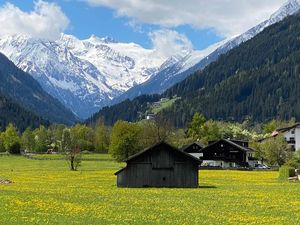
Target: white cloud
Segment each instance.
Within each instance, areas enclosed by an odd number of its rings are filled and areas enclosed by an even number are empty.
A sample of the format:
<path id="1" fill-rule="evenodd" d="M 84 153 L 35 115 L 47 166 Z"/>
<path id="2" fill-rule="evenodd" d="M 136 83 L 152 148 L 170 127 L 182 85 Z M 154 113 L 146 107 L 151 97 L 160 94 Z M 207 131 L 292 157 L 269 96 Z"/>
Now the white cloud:
<path id="1" fill-rule="evenodd" d="M 193 46 L 190 40 L 183 34 L 181 34 L 175 31 L 171 30 L 163 29 L 165 30 L 159 30 L 151 32 L 149 35 L 153 45 L 153 49 L 154 49 L 163 57 L 167 58 L 171 56 L 173 56 L 179 53 L 186 54 L 193 49 Z"/>
<path id="2" fill-rule="evenodd" d="M 67 17 L 62 11 L 60 7 L 54 3 L 50 3 L 39 0 L 34 3 L 35 5 L 34 10 L 30 12 L 25 12 L 21 10 L 17 7 L 10 3 L 6 3 L 5 5 L 0 8 L 0 36 L 7 35 L 21 34 L 39 38 L 54 39 L 54 40 L 59 37 L 60 33 L 64 31 L 68 27 L 69 23 L 69 19 Z"/>
<path id="3" fill-rule="evenodd" d="M 147 0 L 84 0 L 93 6 L 103 6 L 111 8 L 115 10 L 118 16 L 125 16 L 141 23 L 154 24 L 169 28 L 187 24 L 199 29 L 206 28 L 212 28 L 224 36 L 228 37 L 242 33 L 253 26 L 266 19 L 283 4 L 287 0 L 201 0 Z"/>

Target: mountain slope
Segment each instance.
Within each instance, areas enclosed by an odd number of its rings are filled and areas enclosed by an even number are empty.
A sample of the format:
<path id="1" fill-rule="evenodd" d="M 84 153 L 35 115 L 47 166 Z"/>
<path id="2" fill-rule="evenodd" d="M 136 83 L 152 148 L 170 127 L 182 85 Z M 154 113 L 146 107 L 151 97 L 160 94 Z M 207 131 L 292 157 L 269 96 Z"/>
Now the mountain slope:
<path id="1" fill-rule="evenodd" d="M 19 105 L 13 102 L 7 98 L 0 95 L 0 131 L 4 130 L 6 126 L 10 123 L 12 123 L 17 127 L 20 132 L 24 131 L 27 127 L 35 128 L 42 124 L 48 126 L 49 122 L 44 120 L 41 118 L 19 106 Z"/>
<path id="2" fill-rule="evenodd" d="M 75 116 L 58 101 L 45 92 L 36 80 L 31 77 L 31 76 L 15 66 L 7 57 L 0 53 L 0 91 L 1 95 L 5 96 L 12 100 L 27 110 L 32 112 L 40 117 L 44 118 L 52 122 L 71 124 L 76 121 Z"/>
<path id="3" fill-rule="evenodd" d="M 161 71 L 144 83 L 143 83 L 132 88 L 120 96 L 113 100 L 114 104 L 122 101 L 126 99 L 132 99 L 137 96 L 145 94 L 150 94 L 161 93 L 171 87 L 175 84 L 183 80 L 190 75 L 195 72 L 204 68 L 211 63 L 217 60 L 219 56 L 226 53 L 232 49 L 238 46 L 242 43 L 247 41 L 254 37 L 262 31 L 267 27 L 271 25 L 280 21 L 286 17 L 295 13 L 300 9 L 300 0 L 290 0 L 285 4 L 267 20 L 256 26 L 252 28 L 246 32 L 230 40 L 226 40 L 216 44 L 207 49 L 202 52 L 193 52 L 180 60 Z"/>
<path id="4" fill-rule="evenodd" d="M 175 94 L 182 97 L 172 107 L 164 112 L 178 126 L 184 126 L 191 118 L 193 113 L 197 111 L 203 113 L 210 118 L 226 120 L 242 120 L 250 117 L 256 121 L 264 121 L 274 118 L 287 119 L 294 117 L 299 120 L 300 118 L 300 66 L 300 26 L 299 24 L 300 14 L 288 18 L 283 21 L 268 28 L 259 35 L 223 56 L 216 62 L 212 64 L 203 71 L 199 72 L 173 87 L 166 92 L 164 96 L 172 96 Z"/>
<path id="5" fill-rule="evenodd" d="M 282 21 L 267 28 L 249 41 L 243 43 L 238 47 L 223 55 L 215 62 L 211 64 L 203 70 L 198 72 L 172 87 L 159 97 L 181 97 L 171 107 L 161 112 L 165 116 L 171 120 L 173 124 L 179 127 L 184 126 L 191 120 L 192 116 L 195 112 L 200 112 L 209 118 L 240 121 L 250 117 L 255 121 L 263 121 L 277 117 L 281 119 L 287 119 L 293 117 L 300 120 L 300 23 L 299 25 L 300 15 L 296 14 L 287 18 Z M 99 112 L 94 118 L 100 115 L 105 118 L 111 118 L 109 112 L 113 112 L 118 115 L 127 111 L 133 115 L 132 110 L 129 103 L 126 103 L 127 108 L 123 108 L 116 111 L 114 106 Z M 144 115 L 150 108 L 144 108 L 134 107 L 135 115 Z M 136 121 L 140 117 L 135 117 L 130 121 Z M 149 104 L 149 100 L 140 104 Z M 118 117 L 114 116 L 116 119 L 108 123 L 113 123 Z"/>
<path id="6" fill-rule="evenodd" d="M 41 39 L 37 39 L 19 35 L 0 38 L 0 50 L 20 68 L 29 73 L 39 82 L 46 92 L 58 99 L 81 118 L 86 118 L 107 104 L 113 99 L 130 88 L 147 80 L 159 70 L 166 58 L 161 56 L 157 51 L 145 49 L 138 45 L 131 43 L 126 44 L 117 42 L 108 38 L 100 38 L 93 36 L 85 40 L 80 40 L 73 36 L 62 34 L 60 39 L 56 41 L 50 41 Z"/>
<path id="7" fill-rule="evenodd" d="M 118 97 L 117 97 L 111 101 L 110 105 L 116 104 L 127 99 L 132 99 L 138 96 L 146 94 L 159 94 L 161 93 L 176 83 L 181 81 L 196 70 L 190 68 L 201 60 L 205 58 L 219 46 L 224 42 L 220 42 L 201 51 L 193 51 L 183 57 L 179 57 L 177 58 L 173 57 L 168 60 L 173 60 L 172 62 L 162 66 L 158 73 L 153 76 L 145 82 L 135 86 L 130 89 Z"/>

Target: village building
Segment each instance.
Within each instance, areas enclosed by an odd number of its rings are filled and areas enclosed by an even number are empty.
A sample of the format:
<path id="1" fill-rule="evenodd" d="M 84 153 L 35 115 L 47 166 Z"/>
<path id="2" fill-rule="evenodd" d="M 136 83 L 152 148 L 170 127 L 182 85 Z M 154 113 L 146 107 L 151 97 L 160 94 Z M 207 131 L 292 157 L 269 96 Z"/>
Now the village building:
<path id="1" fill-rule="evenodd" d="M 204 155 L 201 152 L 201 150 L 205 147 L 202 143 L 198 142 L 195 142 L 191 144 L 183 147 L 181 150 L 182 151 L 186 153 L 190 154 L 195 157 L 198 158 L 202 157 Z"/>
<path id="2" fill-rule="evenodd" d="M 194 188 L 198 187 L 198 171 L 201 161 L 189 154 L 179 150 L 176 148 L 164 142 L 161 142 L 144 150 L 128 158 L 125 162 L 127 163 L 126 167 L 115 173 L 117 177 L 117 187 L 165 187 L 188 188 Z"/>
<path id="3" fill-rule="evenodd" d="M 287 142 L 292 148 L 294 150 L 300 151 L 300 123 L 296 123 L 295 125 L 283 128 L 277 129 L 277 130 L 273 132 L 272 136 L 275 137 L 279 135 L 279 134 L 283 134 L 284 137 Z"/>
<path id="4" fill-rule="evenodd" d="M 146 116 L 146 120 L 154 120 L 155 118 L 155 114 L 149 114 Z"/>
<path id="5" fill-rule="evenodd" d="M 244 141 L 238 141 L 225 139 L 221 139 L 221 140 L 210 142 L 208 146 L 203 148 L 200 152 L 204 155 L 199 159 L 203 160 L 202 166 L 214 167 L 227 168 L 242 168 L 255 167 L 257 160 L 253 156 L 254 150 L 248 147 L 248 142 Z"/>

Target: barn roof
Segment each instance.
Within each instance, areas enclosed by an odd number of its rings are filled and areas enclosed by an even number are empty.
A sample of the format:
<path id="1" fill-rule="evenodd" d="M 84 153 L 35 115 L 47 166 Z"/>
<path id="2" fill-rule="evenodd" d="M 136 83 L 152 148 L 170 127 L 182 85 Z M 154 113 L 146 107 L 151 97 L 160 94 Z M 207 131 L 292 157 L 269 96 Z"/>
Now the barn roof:
<path id="1" fill-rule="evenodd" d="M 241 150 L 246 152 L 250 152 L 255 151 L 251 148 L 242 146 L 230 140 L 226 139 L 220 139 L 220 140 L 213 143 L 202 149 L 201 151 L 205 150 L 210 147 L 222 141 L 231 145 Z"/>
<path id="2" fill-rule="evenodd" d="M 147 152 L 160 145 L 166 145 L 170 147 L 175 151 L 180 154 L 184 155 L 192 160 L 196 161 L 197 163 L 201 164 L 201 160 L 189 154 L 177 149 L 177 148 L 163 141 L 162 141 L 158 143 L 147 148 L 146 148 L 138 153 L 129 157 L 130 158 L 125 159 L 124 162 L 127 162 L 141 155 L 146 153 Z M 125 167 L 115 173 L 115 175 L 116 175 L 123 171 L 123 170 L 127 168 Z"/>
<path id="3" fill-rule="evenodd" d="M 170 147 L 175 151 L 180 154 L 184 155 L 192 160 L 194 160 L 200 163 L 202 162 L 197 158 L 189 154 L 184 152 L 169 144 L 163 141 L 160 142 L 145 149 L 136 154 L 131 156 L 125 160 L 123 161 L 126 162 L 127 162 L 147 152 L 160 145 L 166 145 Z"/>

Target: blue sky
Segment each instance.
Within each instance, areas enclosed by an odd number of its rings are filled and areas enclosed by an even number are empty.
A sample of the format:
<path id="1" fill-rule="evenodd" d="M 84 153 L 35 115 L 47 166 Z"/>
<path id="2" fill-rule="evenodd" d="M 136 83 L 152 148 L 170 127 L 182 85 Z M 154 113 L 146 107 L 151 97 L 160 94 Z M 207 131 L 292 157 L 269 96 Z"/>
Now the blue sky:
<path id="1" fill-rule="evenodd" d="M 220 0 L 214 0 L 219 2 L 220 7 L 209 7 L 206 1 L 187 0 L 182 5 L 182 1 L 174 0 L 173 5 L 162 0 L 160 4 L 155 0 L 144 0 L 144 4 L 147 11 L 143 12 L 140 7 L 141 0 L 127 1 L 129 0 L 113 0 L 109 1 L 101 0 L 54 0 L 49 2 L 54 3 L 60 7 L 63 14 L 68 18 L 69 22 L 67 26 L 63 26 L 62 31 L 68 34 L 72 34 L 81 39 L 87 38 L 93 34 L 101 37 L 108 36 L 113 38 L 121 42 L 135 42 L 147 48 L 151 48 L 153 44 L 149 36 L 149 33 L 164 29 L 175 31 L 189 39 L 195 49 L 203 49 L 216 42 L 242 32 L 262 21 L 270 16 L 279 6 L 283 4 L 284 0 L 261 0 L 260 4 L 257 3 L 249 4 L 242 0 L 233 0 L 231 1 L 235 8 L 222 5 Z M 2 7 L 8 2 L 18 8 L 25 13 L 30 13 L 34 11 L 35 4 L 33 0 L 9 0 L 11 1 L 0 0 L 0 7 Z M 254 9 L 259 12 L 253 14 Z M 194 8 L 195 2 L 199 4 Z M 1 11 L 0 13 L 0 26 L 1 24 Z M 272 7 L 270 7 L 270 2 L 272 2 Z M 165 9 L 162 11 L 156 9 L 158 9 Z M 182 13 L 183 11 L 188 13 Z M 244 2 L 244 4 L 239 3 Z"/>

